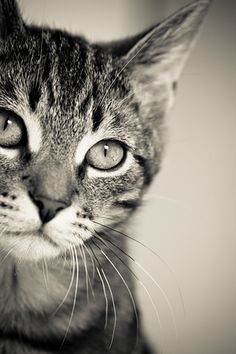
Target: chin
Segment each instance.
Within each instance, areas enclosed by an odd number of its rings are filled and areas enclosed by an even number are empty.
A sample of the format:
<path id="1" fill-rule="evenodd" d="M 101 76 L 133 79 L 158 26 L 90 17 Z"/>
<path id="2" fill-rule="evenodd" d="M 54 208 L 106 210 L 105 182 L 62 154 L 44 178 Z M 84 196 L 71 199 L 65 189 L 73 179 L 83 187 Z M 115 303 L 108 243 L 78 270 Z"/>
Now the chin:
<path id="1" fill-rule="evenodd" d="M 55 258 L 59 256 L 63 252 L 60 247 L 53 243 L 50 239 L 39 233 L 38 235 L 22 235 L 18 236 L 14 235 L 1 236 L 0 241 L 0 248 L 2 251 L 2 262 L 7 261 L 8 257 L 12 257 L 20 262 L 29 261 L 37 262 L 41 260 L 47 260 Z"/>

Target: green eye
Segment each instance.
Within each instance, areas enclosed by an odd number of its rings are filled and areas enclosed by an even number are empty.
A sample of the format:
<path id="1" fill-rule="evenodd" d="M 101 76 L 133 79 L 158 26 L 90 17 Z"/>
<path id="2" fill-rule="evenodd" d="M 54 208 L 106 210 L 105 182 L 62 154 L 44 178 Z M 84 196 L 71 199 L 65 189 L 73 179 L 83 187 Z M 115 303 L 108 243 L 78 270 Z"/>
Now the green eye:
<path id="1" fill-rule="evenodd" d="M 112 169 L 116 167 L 122 162 L 125 157 L 125 150 L 123 146 L 120 142 L 111 140 L 103 140 L 98 143 L 91 148 L 88 152 L 86 156 L 87 163 L 91 166 L 97 169 L 102 170 L 108 170 Z"/>
<path id="2" fill-rule="evenodd" d="M 24 132 L 25 128 L 22 119 L 12 112 L 0 109 L 0 146 L 8 148 L 15 147 L 21 143 L 24 135 Z"/>

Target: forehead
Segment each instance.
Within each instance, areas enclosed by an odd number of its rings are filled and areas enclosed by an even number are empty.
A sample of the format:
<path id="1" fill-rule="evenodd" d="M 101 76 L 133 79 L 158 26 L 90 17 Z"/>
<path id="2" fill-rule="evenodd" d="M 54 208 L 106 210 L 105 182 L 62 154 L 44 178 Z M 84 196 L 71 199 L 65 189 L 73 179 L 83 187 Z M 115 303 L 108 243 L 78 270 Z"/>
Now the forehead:
<path id="1" fill-rule="evenodd" d="M 129 98 L 130 87 L 128 81 L 118 74 L 120 68 L 118 62 L 106 51 L 95 45 L 90 45 L 83 39 L 71 36 L 61 31 L 35 28 L 27 28 L 26 35 L 11 41 L 0 51 L 0 105 L 7 105 L 7 108 L 17 110 L 18 115 L 24 115 L 26 111 L 28 116 L 32 116 L 39 122 L 44 134 L 56 145 L 68 145 L 68 139 L 77 141 L 88 131 L 96 131 L 103 120 L 109 119 L 115 129 L 127 124 L 125 111 L 122 117 L 123 105 L 118 105 L 119 101 Z"/>

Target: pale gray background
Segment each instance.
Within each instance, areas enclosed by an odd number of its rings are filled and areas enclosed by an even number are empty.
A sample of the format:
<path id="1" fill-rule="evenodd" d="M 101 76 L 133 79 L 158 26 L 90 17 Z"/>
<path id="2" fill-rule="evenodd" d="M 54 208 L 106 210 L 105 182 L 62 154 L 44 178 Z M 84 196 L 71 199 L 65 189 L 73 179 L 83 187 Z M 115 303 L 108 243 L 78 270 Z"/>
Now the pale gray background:
<path id="1" fill-rule="evenodd" d="M 161 292 L 140 272 L 140 276 L 150 290 L 153 300 L 160 310 L 161 327 L 158 323 L 151 302 L 140 286 L 139 294 L 145 316 L 146 330 L 156 348 L 161 346 L 164 354 L 236 354 L 236 277 L 235 273 L 236 259 L 236 218 L 235 214 L 236 200 L 235 184 L 236 180 L 236 119 L 235 115 L 236 95 L 236 47 L 235 43 L 236 25 L 236 1 L 215 0 L 213 4 L 197 45 L 186 67 L 180 83 L 177 103 L 167 122 L 169 127 L 169 141 L 162 170 L 148 194 L 146 203 L 136 219 L 132 233 L 160 254 L 169 265 L 174 273 L 174 278 L 163 264 L 142 247 L 133 248 L 131 252 L 155 277 L 168 295 L 174 310 L 177 333 L 176 339 L 170 312 Z M 21 0 L 21 5 L 25 18 L 38 23 L 45 23 L 82 33 L 92 40 L 107 40 L 124 36 L 137 32 L 154 23 L 187 2 L 182 0 L 43 0 Z M 177 281 L 182 291 L 186 312 L 184 316 L 178 293 Z"/>

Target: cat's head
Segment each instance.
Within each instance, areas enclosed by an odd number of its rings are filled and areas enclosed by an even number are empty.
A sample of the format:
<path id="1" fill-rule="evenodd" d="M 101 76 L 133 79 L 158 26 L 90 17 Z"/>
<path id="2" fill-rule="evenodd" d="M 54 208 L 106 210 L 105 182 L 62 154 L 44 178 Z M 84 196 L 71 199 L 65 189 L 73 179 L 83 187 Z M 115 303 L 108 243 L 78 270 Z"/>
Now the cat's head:
<path id="1" fill-rule="evenodd" d="M 162 23 L 132 38 L 109 44 L 90 44 L 83 39 L 61 31 L 26 25 L 20 16 L 17 5 L 14 0 L 0 0 L 0 226 L 0 247 L 17 257 L 27 259 L 51 258 L 81 244 L 103 228 L 102 223 L 107 226 L 124 222 L 140 203 L 143 193 L 159 169 L 164 143 L 164 117 L 173 104 L 177 82 L 207 8 L 209 1 L 197 1 L 184 8 Z"/>

